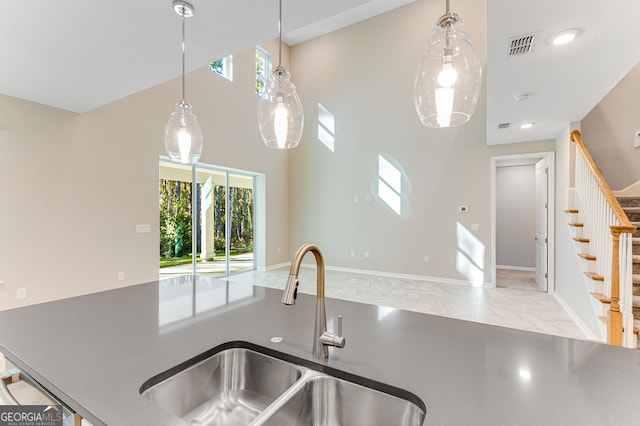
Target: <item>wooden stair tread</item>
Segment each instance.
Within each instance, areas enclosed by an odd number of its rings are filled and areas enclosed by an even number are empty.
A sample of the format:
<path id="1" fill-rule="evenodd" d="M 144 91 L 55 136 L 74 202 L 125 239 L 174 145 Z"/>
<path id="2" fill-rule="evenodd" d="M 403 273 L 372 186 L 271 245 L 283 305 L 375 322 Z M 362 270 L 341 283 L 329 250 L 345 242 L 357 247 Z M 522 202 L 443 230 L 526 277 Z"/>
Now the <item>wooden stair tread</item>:
<path id="1" fill-rule="evenodd" d="M 571 214 L 577 214 L 579 211 L 576 209 L 568 209 L 563 211 L 566 213 Z"/>
<path id="2" fill-rule="evenodd" d="M 590 242 L 589 238 L 582 238 L 574 237 L 573 240 L 577 242 L 584 243 L 588 243 Z M 640 245 L 640 240 L 639 243 Z"/>
<path id="3" fill-rule="evenodd" d="M 595 261 L 596 260 L 596 256 L 593 255 L 580 253 L 578 256 L 586 260 L 593 261 Z"/>
<path id="4" fill-rule="evenodd" d="M 598 275 L 597 273 L 591 272 L 584 272 L 584 275 L 594 280 L 595 281 L 604 281 L 604 276 Z"/>
<path id="5" fill-rule="evenodd" d="M 582 223 L 569 223 L 569 226 L 574 227 L 584 227 L 584 224 Z"/>
<path id="6" fill-rule="evenodd" d="M 611 303 L 611 299 L 605 295 L 601 293 L 594 292 L 590 292 L 591 296 L 598 300 L 600 302 L 604 304 L 609 304 Z"/>

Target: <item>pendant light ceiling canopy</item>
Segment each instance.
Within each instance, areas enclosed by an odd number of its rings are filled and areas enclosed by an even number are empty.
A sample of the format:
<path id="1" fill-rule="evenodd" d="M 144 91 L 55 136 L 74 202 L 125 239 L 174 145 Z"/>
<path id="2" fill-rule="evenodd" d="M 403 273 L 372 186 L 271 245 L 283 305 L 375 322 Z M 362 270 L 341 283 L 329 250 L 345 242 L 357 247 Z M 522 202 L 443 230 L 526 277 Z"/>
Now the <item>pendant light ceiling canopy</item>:
<path id="1" fill-rule="evenodd" d="M 462 19 L 456 14 L 450 12 L 449 0 L 446 0 L 446 13 L 438 19 L 433 28 L 433 33 L 426 46 L 426 50 L 417 67 L 414 83 L 414 103 L 419 119 L 425 126 L 437 128 L 458 126 L 468 121 L 473 113 L 479 97 L 481 86 L 481 66 L 477 53 L 470 42 L 468 34 L 462 31 Z"/>
<path id="2" fill-rule="evenodd" d="M 295 148 L 299 143 L 302 135 L 304 124 L 304 118 L 303 107 L 294 85 L 291 81 L 291 76 L 288 70 L 281 64 L 282 54 L 282 0 L 279 0 L 279 54 L 278 65 L 273 71 L 260 100 L 258 110 L 258 124 L 262 140 L 268 147 L 276 149 L 284 149 Z"/>
<path id="3" fill-rule="evenodd" d="M 165 148 L 167 153 L 171 160 L 185 164 L 195 164 L 200 158 L 203 145 L 203 137 L 202 132 L 196 117 L 192 112 L 192 107 L 185 99 L 185 24 L 186 18 L 193 16 L 195 10 L 191 4 L 182 0 L 173 0 L 173 9 L 178 15 L 182 17 L 182 100 L 176 104 L 175 109 L 165 127 L 164 138 Z"/>

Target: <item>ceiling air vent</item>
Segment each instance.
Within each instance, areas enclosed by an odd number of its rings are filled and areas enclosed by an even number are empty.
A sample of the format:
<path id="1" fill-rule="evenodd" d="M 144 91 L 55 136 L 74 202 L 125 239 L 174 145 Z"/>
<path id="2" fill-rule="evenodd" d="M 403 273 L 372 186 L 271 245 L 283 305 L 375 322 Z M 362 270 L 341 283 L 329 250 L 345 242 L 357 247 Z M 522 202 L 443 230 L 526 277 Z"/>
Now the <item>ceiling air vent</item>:
<path id="1" fill-rule="evenodd" d="M 535 34 L 532 33 L 507 39 L 507 46 L 506 57 L 517 56 L 525 54 L 530 53 L 533 48 L 533 46 L 535 39 Z"/>
<path id="2" fill-rule="evenodd" d="M 499 124 L 498 124 L 497 128 L 500 129 L 508 129 L 510 127 L 510 123 L 501 123 Z"/>

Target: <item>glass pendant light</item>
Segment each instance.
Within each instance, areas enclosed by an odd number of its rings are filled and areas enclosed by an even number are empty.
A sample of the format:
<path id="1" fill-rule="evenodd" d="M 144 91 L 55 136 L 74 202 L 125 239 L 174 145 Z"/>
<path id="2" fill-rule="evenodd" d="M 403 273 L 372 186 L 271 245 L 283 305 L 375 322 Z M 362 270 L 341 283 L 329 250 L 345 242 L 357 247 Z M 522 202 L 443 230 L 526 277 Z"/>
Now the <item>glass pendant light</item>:
<path id="1" fill-rule="evenodd" d="M 258 110 L 258 125 L 263 142 L 270 148 L 279 149 L 287 149 L 297 147 L 302 135 L 304 123 L 304 117 L 302 104 L 293 84 L 288 70 L 281 64 L 282 48 L 282 0 L 279 0 L 279 60 L 278 65 L 273 71 L 260 100 Z"/>
<path id="2" fill-rule="evenodd" d="M 182 17 L 182 100 L 176 104 L 175 109 L 166 125 L 164 135 L 165 149 L 171 160 L 185 164 L 192 164 L 197 162 L 201 155 L 203 143 L 203 135 L 195 115 L 192 112 L 192 107 L 185 99 L 185 19 L 194 15 L 194 9 L 192 5 L 182 0 L 174 0 L 173 5 L 174 11 Z"/>
<path id="3" fill-rule="evenodd" d="M 446 0 L 446 13 L 438 19 L 433 28 L 433 33 L 426 46 L 426 50 L 418 65 L 415 77 L 413 94 L 416 111 L 421 122 L 428 127 L 440 128 L 457 126 L 468 121 L 475 109 L 479 97 L 481 86 L 481 68 L 478 56 L 470 42 L 468 34 L 462 31 L 462 19 L 456 14 L 450 12 L 449 0 Z"/>

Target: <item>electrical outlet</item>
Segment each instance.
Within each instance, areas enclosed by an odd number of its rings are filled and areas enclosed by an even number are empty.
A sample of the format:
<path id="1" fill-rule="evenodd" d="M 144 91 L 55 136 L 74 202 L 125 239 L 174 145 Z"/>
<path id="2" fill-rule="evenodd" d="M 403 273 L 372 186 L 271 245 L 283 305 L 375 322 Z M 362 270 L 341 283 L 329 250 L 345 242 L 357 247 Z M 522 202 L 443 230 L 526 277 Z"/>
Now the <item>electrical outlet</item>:
<path id="1" fill-rule="evenodd" d="M 17 288 L 17 299 L 25 299 L 27 296 L 27 289 L 25 288 Z"/>
<path id="2" fill-rule="evenodd" d="M 366 258 L 370 258 L 371 256 L 371 252 L 369 251 L 365 251 L 364 253 L 364 257 Z"/>
<path id="3" fill-rule="evenodd" d="M 480 227 L 479 224 L 472 224 L 471 226 L 471 230 L 474 231 L 478 231 Z"/>
<path id="4" fill-rule="evenodd" d="M 426 256 L 425 254 L 424 259 L 424 263 L 428 263 L 429 261 L 429 256 Z"/>
<path id="5" fill-rule="evenodd" d="M 462 213 L 467 213 L 468 211 L 468 206 L 467 206 L 461 205 L 463 206 L 459 206 L 459 212 Z"/>
<path id="6" fill-rule="evenodd" d="M 118 281 L 124 281 L 125 279 L 125 273 L 123 272 L 118 272 Z"/>
<path id="7" fill-rule="evenodd" d="M 353 257 L 355 256 L 355 250 L 352 249 L 350 252 L 350 256 Z"/>

